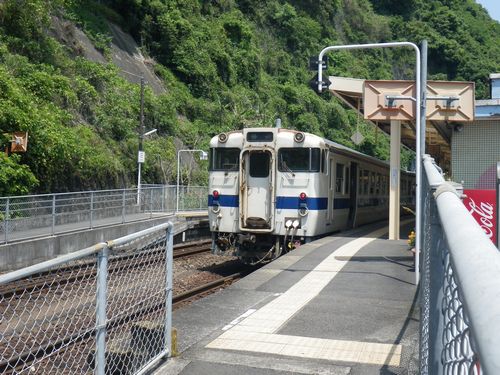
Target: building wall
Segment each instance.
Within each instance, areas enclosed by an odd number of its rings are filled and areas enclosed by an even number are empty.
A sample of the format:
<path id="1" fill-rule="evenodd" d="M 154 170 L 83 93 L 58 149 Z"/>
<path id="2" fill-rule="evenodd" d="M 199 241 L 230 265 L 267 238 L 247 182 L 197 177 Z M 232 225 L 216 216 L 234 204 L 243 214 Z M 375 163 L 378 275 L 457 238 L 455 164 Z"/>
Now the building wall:
<path id="1" fill-rule="evenodd" d="M 500 159 L 500 119 L 495 120 L 481 120 L 468 124 L 464 124 L 463 128 L 461 132 L 453 132 L 452 139 L 452 179 L 457 182 L 463 182 L 465 189 L 495 189 L 496 173 L 496 164 Z"/>

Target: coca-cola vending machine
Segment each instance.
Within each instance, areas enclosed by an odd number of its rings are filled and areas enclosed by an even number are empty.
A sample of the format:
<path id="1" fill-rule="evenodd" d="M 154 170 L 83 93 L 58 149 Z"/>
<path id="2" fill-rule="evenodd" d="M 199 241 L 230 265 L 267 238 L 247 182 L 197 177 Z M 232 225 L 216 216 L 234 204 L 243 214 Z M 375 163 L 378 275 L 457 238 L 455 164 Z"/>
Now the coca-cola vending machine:
<path id="1" fill-rule="evenodd" d="M 488 190 L 470 189 L 463 192 L 466 196 L 463 201 L 463 202 L 468 210 L 495 245 L 497 245 L 497 228 L 496 224 L 497 210 L 497 203 L 496 205 L 497 194 L 495 190 Z"/>
<path id="2" fill-rule="evenodd" d="M 500 239 L 498 222 L 499 216 L 500 188 L 500 162 L 498 162 L 496 168 L 496 190 L 476 189 L 463 190 L 466 197 L 463 201 L 464 204 L 486 234 L 498 248 Z"/>
<path id="3" fill-rule="evenodd" d="M 500 208 L 500 162 L 497 162 L 497 166 L 496 171 L 497 171 L 496 186 L 496 244 L 497 248 L 500 248 L 500 226 L 499 222 L 500 216 L 499 212 Z"/>

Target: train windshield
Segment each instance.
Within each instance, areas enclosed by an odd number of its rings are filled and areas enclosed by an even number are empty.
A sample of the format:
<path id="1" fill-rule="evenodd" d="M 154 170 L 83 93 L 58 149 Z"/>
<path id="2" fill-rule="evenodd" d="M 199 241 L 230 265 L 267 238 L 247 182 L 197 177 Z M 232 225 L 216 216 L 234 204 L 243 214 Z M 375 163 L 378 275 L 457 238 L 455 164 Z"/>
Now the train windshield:
<path id="1" fill-rule="evenodd" d="M 278 153 L 278 161 L 279 159 L 278 168 L 280 172 L 320 172 L 320 148 L 281 148 Z"/>
<path id="2" fill-rule="evenodd" d="M 239 162 L 240 154 L 241 150 L 237 148 L 213 148 L 211 153 L 212 159 L 209 164 L 212 171 L 239 171 Z"/>

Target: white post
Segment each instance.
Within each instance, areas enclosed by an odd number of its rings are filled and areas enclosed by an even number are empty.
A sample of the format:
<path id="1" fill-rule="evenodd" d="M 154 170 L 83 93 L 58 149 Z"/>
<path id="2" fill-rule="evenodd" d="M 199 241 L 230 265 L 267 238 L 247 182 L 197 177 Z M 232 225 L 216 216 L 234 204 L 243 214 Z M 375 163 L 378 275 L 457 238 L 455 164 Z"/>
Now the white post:
<path id="1" fill-rule="evenodd" d="M 141 167 L 142 163 L 139 162 L 138 165 L 138 172 L 137 189 L 137 205 L 141 204 L 140 203 L 140 199 L 141 181 Z"/>
<path id="2" fill-rule="evenodd" d="M 325 53 L 329 51 L 338 50 L 361 49 L 386 48 L 399 47 L 410 47 L 414 49 L 416 56 L 415 80 L 416 90 L 416 113 L 415 117 L 416 127 L 416 216 L 416 243 L 415 282 L 419 284 L 419 256 L 421 244 L 421 218 L 422 212 L 421 201 L 422 161 L 421 142 L 421 105 L 422 101 L 421 92 L 421 65 L 420 50 L 416 44 L 409 42 L 391 42 L 389 43 L 378 43 L 366 44 L 348 45 L 330 46 L 323 49 L 318 56 L 318 61 L 321 62 Z M 321 63 L 318 63 L 318 91 L 323 92 L 322 73 L 323 68 Z"/>
<path id="3" fill-rule="evenodd" d="M 179 194 L 180 176 L 180 153 L 184 150 L 179 150 L 177 154 L 177 175 L 176 194 L 176 214 L 178 213 L 179 209 Z"/>
<path id="4" fill-rule="evenodd" d="M 395 120 L 391 120 L 390 141 L 390 183 L 389 206 L 389 240 L 399 240 L 400 232 L 400 162 L 401 132 L 401 121 Z"/>

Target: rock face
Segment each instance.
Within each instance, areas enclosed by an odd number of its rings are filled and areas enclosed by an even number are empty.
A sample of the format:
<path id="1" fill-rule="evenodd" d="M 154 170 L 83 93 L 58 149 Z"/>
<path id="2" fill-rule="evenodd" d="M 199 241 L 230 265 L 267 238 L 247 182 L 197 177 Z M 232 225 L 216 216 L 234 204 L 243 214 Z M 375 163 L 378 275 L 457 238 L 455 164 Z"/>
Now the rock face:
<path id="1" fill-rule="evenodd" d="M 111 62 L 119 67 L 122 76 L 130 82 L 140 84 L 140 77 L 144 77 L 147 85 L 150 86 L 155 94 L 160 94 L 166 91 L 161 81 L 153 72 L 154 61 L 143 56 L 135 40 L 118 26 L 112 23 L 109 23 L 110 30 L 112 35 L 111 52 Z M 103 64 L 109 62 L 100 51 L 96 49 L 92 42 L 80 28 L 70 21 L 64 20 L 53 16 L 51 33 L 56 39 L 67 46 L 77 56 L 82 56 L 92 61 L 98 62 Z"/>

